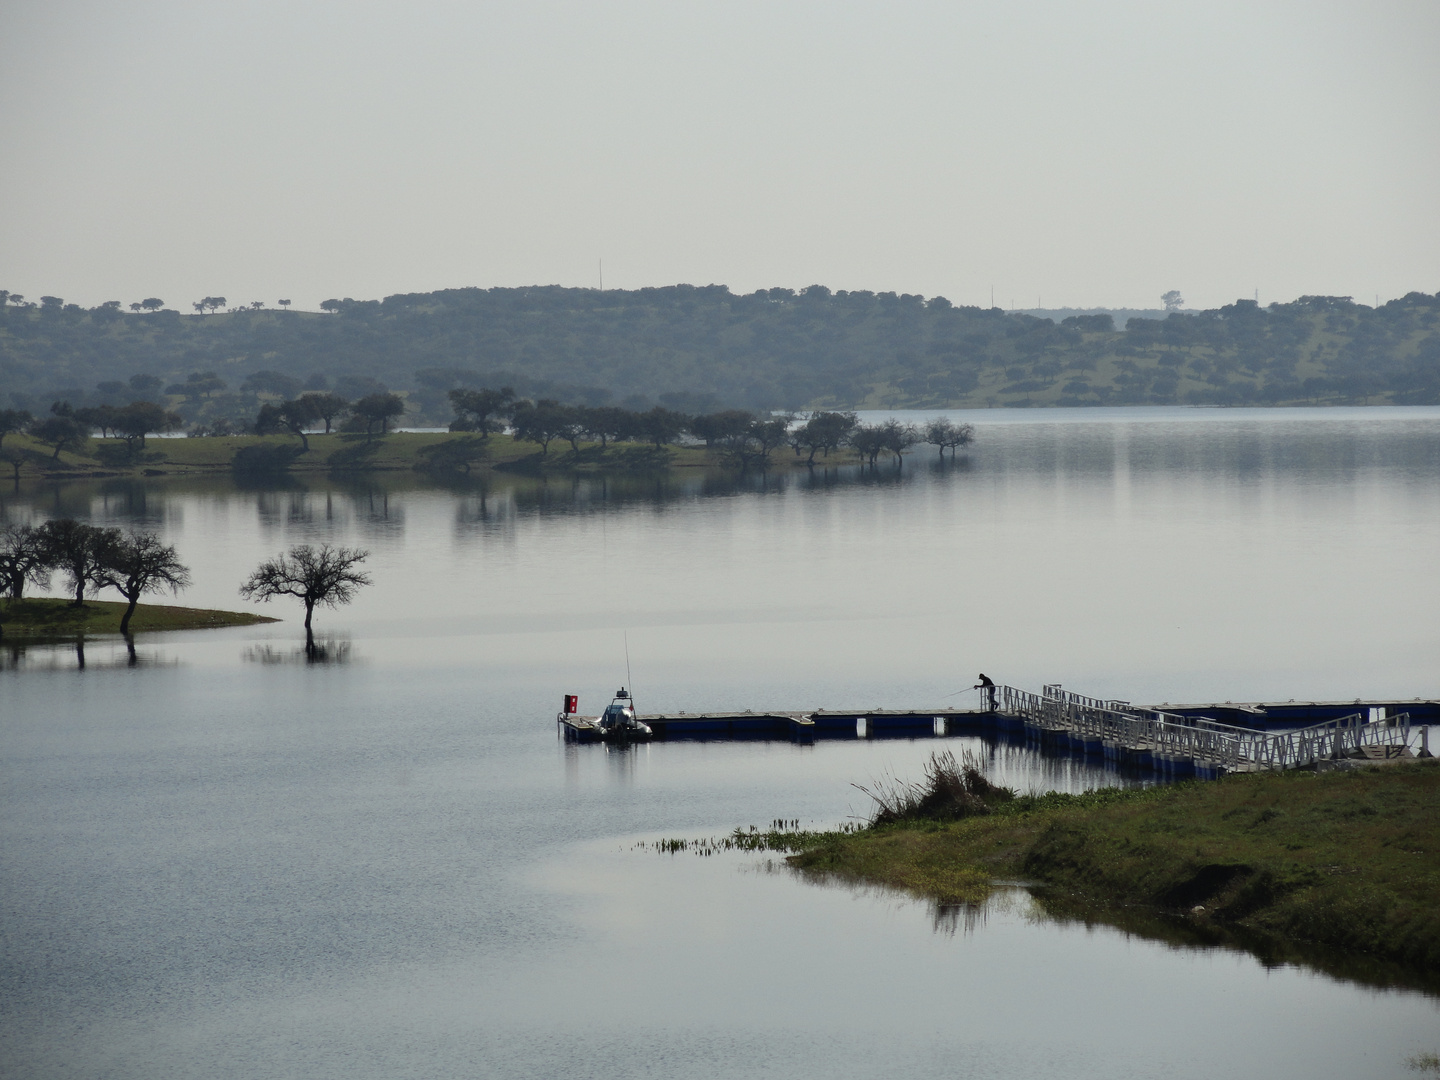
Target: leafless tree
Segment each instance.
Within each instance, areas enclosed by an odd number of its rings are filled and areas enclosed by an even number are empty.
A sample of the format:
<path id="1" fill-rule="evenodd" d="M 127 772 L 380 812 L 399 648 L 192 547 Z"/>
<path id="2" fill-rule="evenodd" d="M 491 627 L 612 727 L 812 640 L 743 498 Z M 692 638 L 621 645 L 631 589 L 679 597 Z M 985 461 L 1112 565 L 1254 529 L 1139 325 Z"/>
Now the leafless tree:
<path id="1" fill-rule="evenodd" d="M 156 535 L 147 533 L 132 533 L 111 537 L 102 555 L 102 565 L 93 576 L 97 586 L 114 588 L 127 598 L 128 606 L 121 620 L 120 633 L 128 636 L 130 623 L 142 594 L 168 589 L 174 594 L 191 583 L 189 569 L 180 562 L 174 547 L 162 544 Z"/>
<path id="2" fill-rule="evenodd" d="M 43 540 L 36 528 L 22 524 L 5 526 L 0 532 L 0 588 L 13 599 L 21 599 L 26 583 L 42 589 L 49 585 L 51 570 Z"/>
<path id="3" fill-rule="evenodd" d="M 354 568 L 370 555 L 366 550 L 322 545 L 317 548 L 310 545 L 299 545 L 261 564 L 239 590 L 242 597 L 263 602 L 277 596 L 294 596 L 305 605 L 306 650 L 313 655 L 315 651 L 312 623 L 313 608 L 318 605 L 334 607 L 350 602 L 358 588 L 372 583 L 370 576 Z"/>
<path id="4" fill-rule="evenodd" d="M 71 519 L 53 519 L 41 525 L 37 531 L 41 539 L 47 563 L 55 569 L 66 572 L 73 595 L 72 607 L 83 607 L 86 585 L 103 586 L 99 576 L 105 567 L 109 553 L 120 537 L 119 529 L 94 527 Z"/>
<path id="5" fill-rule="evenodd" d="M 946 448 L 950 449 L 953 458 L 956 448 L 970 444 L 974 437 L 974 427 L 968 423 L 956 424 L 947 418 L 940 417 L 931 421 L 925 427 L 925 442 L 938 446 L 942 459 Z"/>

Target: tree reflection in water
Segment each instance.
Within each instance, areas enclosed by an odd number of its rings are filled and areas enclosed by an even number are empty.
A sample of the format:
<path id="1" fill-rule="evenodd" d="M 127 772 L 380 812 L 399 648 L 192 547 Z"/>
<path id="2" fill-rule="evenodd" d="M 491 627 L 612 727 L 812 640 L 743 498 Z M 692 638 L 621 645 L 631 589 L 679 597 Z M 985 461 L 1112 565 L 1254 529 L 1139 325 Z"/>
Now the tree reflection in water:
<path id="1" fill-rule="evenodd" d="M 328 638 L 317 641 L 311 650 L 302 645 L 277 647 L 269 642 L 248 647 L 241 653 L 242 661 L 267 665 L 296 664 L 317 665 L 341 665 L 350 663 L 354 658 L 352 654 L 352 642 L 344 639 Z"/>
<path id="2" fill-rule="evenodd" d="M 108 637 L 97 639 L 78 638 L 62 640 L 7 640 L 0 644 L 0 671 L 15 671 L 106 670 L 124 668 L 171 666 L 178 664 L 178 659 L 157 648 L 138 648 L 131 636 L 123 639 Z"/>

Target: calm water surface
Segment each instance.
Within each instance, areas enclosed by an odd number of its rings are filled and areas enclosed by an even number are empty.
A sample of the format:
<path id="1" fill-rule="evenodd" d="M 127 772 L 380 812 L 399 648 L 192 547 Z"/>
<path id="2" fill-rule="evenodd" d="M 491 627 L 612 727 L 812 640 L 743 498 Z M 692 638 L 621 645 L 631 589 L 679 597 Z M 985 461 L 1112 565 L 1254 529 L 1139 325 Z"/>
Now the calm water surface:
<path id="1" fill-rule="evenodd" d="M 227 483 L 86 481 L 0 493 L 7 522 L 64 514 L 161 531 L 195 570 L 186 604 L 237 607 L 237 584 L 260 559 L 296 542 L 363 544 L 377 583 L 347 609 L 316 616 L 336 663 L 304 665 L 297 611 L 270 626 L 139 639 L 134 665 L 116 642 L 46 647 L 0 652 L 0 948 L 0 1062 L 12 1077 L 500 1077 L 1138 1076 L 1404 1077 L 1406 1055 L 1440 1047 L 1438 1000 L 1217 948 L 1187 948 L 1044 918 L 1017 888 L 978 911 L 946 911 L 887 892 L 811 884 L 760 856 L 659 857 L 636 846 L 655 837 L 709 835 L 781 817 L 831 825 L 868 809 L 850 781 L 916 773 L 933 742 L 668 743 L 623 752 L 558 744 L 551 721 L 563 691 L 596 708 L 625 677 L 626 641 L 642 709 L 965 705 L 976 671 L 1029 688 L 1053 680 L 1088 693 L 1145 702 L 1439 695 L 1440 410 L 1154 411 L 968 415 L 981 435 L 968 457 L 941 466 L 923 449 L 897 468 L 746 479 L 487 481 L 434 487 L 409 476 L 300 480 L 286 490 L 238 490 Z M 1124 780 L 1093 768 L 964 741 L 1008 784 L 1071 790 Z"/>

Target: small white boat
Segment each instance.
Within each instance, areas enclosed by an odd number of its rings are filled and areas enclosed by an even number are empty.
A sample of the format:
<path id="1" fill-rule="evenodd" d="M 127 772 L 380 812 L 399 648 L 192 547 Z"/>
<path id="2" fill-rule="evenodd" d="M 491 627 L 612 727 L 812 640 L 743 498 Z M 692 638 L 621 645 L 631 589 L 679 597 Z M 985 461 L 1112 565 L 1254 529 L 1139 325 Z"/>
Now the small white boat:
<path id="1" fill-rule="evenodd" d="M 654 733 L 650 727 L 636 718 L 632 699 L 626 689 L 622 686 L 597 722 L 603 740 L 618 742 L 638 742 L 649 741 Z"/>

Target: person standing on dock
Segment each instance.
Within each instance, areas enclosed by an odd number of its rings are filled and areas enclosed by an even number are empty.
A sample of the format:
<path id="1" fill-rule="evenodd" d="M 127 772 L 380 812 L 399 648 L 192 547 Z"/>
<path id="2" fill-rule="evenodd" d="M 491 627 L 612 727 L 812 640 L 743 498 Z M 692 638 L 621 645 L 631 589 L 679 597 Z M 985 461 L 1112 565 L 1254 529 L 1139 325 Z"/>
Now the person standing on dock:
<path id="1" fill-rule="evenodd" d="M 992 712 L 996 711 L 996 700 L 995 685 L 993 681 L 983 673 L 979 673 L 980 682 L 971 689 L 982 689 L 987 711 Z"/>

